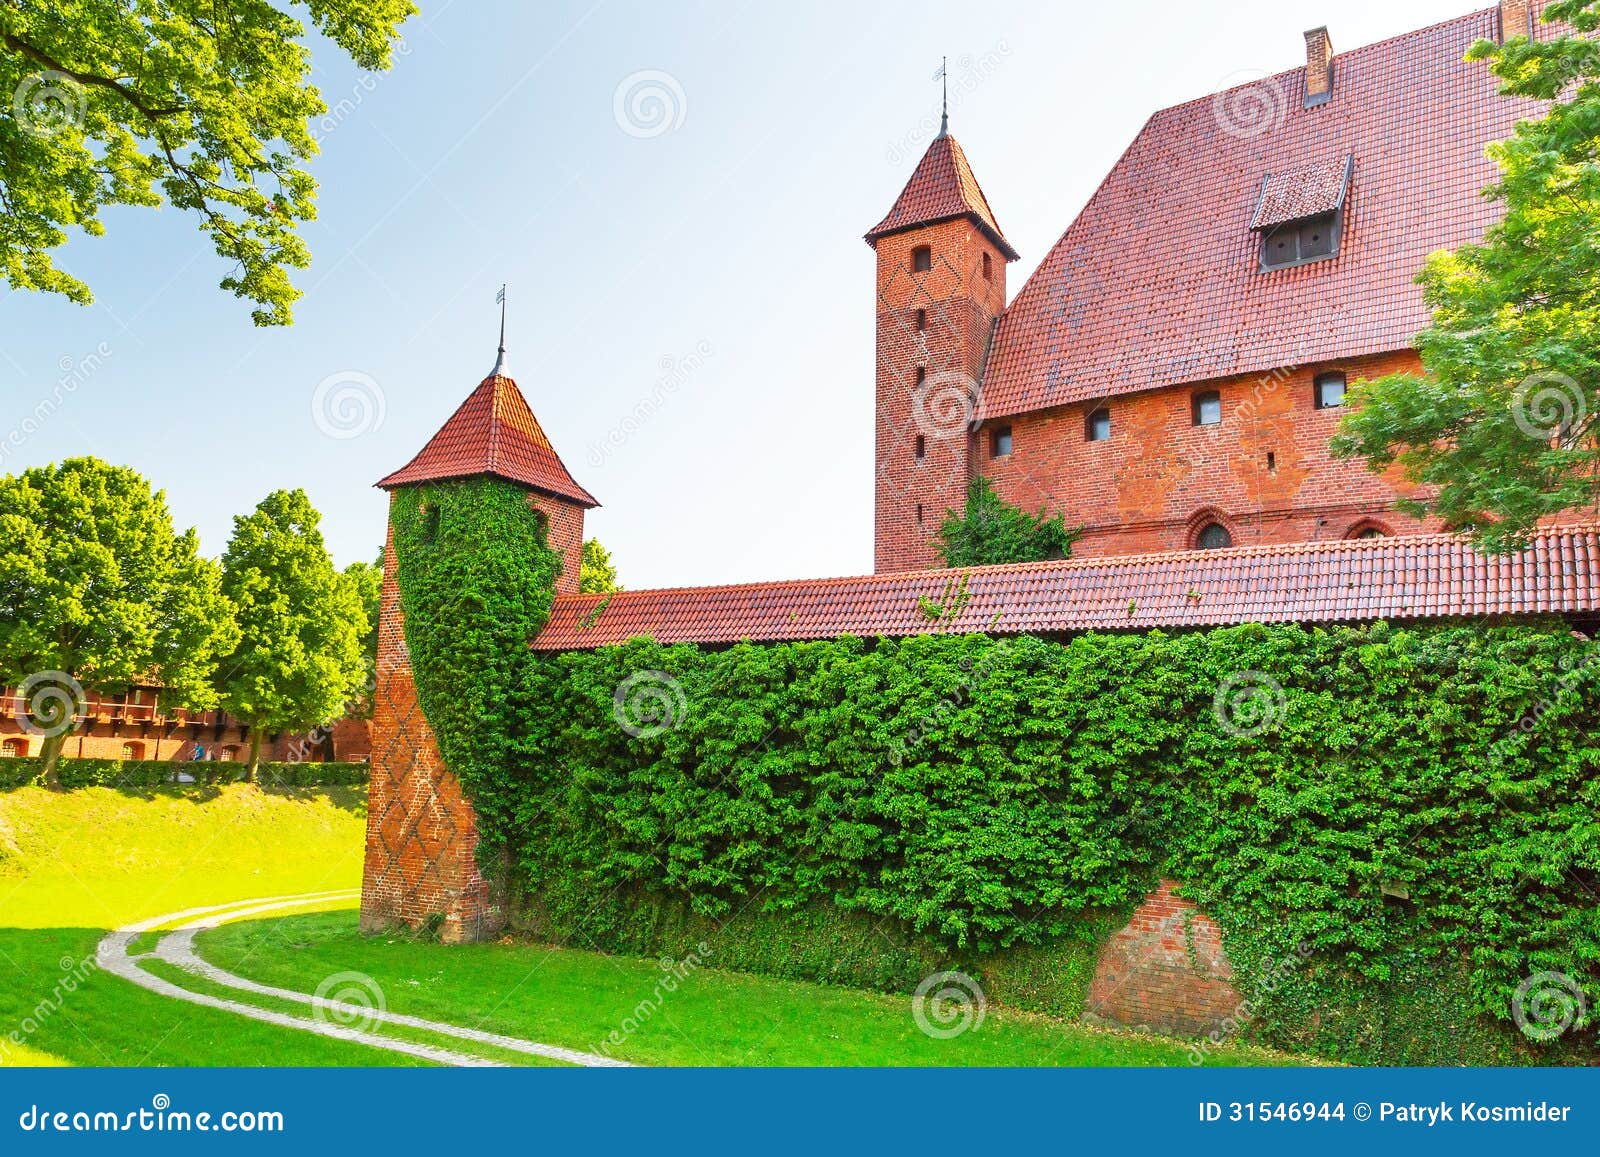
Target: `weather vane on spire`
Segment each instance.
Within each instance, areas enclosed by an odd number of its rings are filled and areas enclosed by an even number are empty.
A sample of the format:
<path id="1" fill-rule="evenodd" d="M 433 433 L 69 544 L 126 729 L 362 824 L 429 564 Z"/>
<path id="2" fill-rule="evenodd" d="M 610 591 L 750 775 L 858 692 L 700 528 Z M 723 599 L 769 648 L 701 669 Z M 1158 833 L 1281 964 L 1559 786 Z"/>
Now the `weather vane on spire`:
<path id="1" fill-rule="evenodd" d="M 942 55 L 940 68 L 934 74 L 932 79 L 942 81 L 942 104 L 941 125 L 939 134 L 941 138 L 948 135 L 948 94 L 947 57 Z"/>
<path id="2" fill-rule="evenodd" d="M 501 306 L 500 335 L 497 359 L 490 376 L 494 376 L 503 374 L 506 347 L 505 342 L 506 299 L 506 286 L 503 282 L 496 296 L 496 302 Z"/>

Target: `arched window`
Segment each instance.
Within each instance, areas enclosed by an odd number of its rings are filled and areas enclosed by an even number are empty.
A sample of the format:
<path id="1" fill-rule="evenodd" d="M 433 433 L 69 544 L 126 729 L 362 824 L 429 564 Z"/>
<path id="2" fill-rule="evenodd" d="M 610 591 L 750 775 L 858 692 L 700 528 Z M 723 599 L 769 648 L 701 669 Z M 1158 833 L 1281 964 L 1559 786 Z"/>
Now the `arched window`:
<path id="1" fill-rule="evenodd" d="M 27 751 L 25 739 L 9 738 L 0 742 L 0 757 L 7 757 L 18 758 L 26 756 Z"/>
<path id="2" fill-rule="evenodd" d="M 913 272 L 927 272 L 931 270 L 931 246 L 924 245 L 915 247 L 911 250 L 911 264 Z"/>
<path id="3" fill-rule="evenodd" d="M 1196 549 L 1209 550 L 1231 547 L 1233 543 L 1231 534 L 1226 527 L 1215 521 L 1205 524 L 1197 534 L 1195 540 Z"/>
<path id="4" fill-rule="evenodd" d="M 1344 537 L 1351 540 L 1364 540 L 1379 539 L 1389 537 L 1392 533 L 1389 528 L 1371 519 L 1362 519 L 1351 526 Z"/>

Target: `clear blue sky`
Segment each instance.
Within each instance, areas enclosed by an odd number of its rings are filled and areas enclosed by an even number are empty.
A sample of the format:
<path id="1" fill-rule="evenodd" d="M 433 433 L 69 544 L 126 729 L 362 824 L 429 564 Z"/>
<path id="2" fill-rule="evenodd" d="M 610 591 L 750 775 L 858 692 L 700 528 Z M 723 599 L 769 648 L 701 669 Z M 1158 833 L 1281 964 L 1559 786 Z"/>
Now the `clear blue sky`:
<path id="1" fill-rule="evenodd" d="M 104 344 L 109 356 L 0 470 L 89 453 L 136 467 L 166 491 L 180 527 L 197 526 L 208 554 L 222 552 L 233 518 L 276 487 L 306 487 L 340 563 L 373 556 L 384 535 L 385 497 L 370 484 L 411 457 L 494 362 L 497 286 L 510 283 L 510 368 L 575 476 L 605 504 L 588 517 L 631 587 L 870 572 L 872 560 L 873 262 L 861 235 L 889 208 L 936 125 L 938 57 L 951 56 L 952 123 L 1020 260 L 1011 270 L 1013 296 L 1152 111 L 1303 60 L 1303 30 L 1325 23 L 1340 52 L 1470 10 L 1462 0 L 1194 0 L 1140 4 L 984 3 L 541 3 L 423 0 L 392 72 L 367 78 L 319 43 L 317 81 L 334 113 L 320 133 L 320 218 L 307 231 L 314 257 L 292 329 L 253 329 L 247 305 L 216 289 L 224 268 L 186 217 L 170 210 L 108 213 L 108 237 L 74 240 L 61 259 L 97 293 L 92 308 L 14 291 L 0 296 L 0 436 L 18 425 L 70 365 Z M 382 423 L 353 437 L 328 437 L 312 413 L 319 382 L 349 379 L 382 392 Z M 619 127 L 615 98 L 624 78 L 650 70 L 673 106 L 666 131 Z M 652 395 L 660 405 L 642 422 L 624 421 Z"/>

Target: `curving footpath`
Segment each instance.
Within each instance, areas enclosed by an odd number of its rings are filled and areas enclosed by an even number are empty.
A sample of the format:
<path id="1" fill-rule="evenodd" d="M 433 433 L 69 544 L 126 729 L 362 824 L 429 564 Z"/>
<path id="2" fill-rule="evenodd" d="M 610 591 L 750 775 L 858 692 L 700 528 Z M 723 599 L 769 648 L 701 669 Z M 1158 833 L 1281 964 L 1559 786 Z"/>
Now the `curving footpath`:
<path id="1" fill-rule="evenodd" d="M 180 911 L 130 924 L 107 934 L 98 945 L 96 957 L 99 968 L 163 996 L 240 1015 L 263 1022 L 392 1051 L 451 1066 L 502 1067 L 500 1062 L 422 1042 L 398 1039 L 323 1018 L 329 1015 L 404 1027 L 574 1065 L 590 1067 L 630 1067 L 626 1061 L 340 1001 L 254 982 L 219 968 L 201 959 L 193 947 L 196 932 L 257 914 L 330 901 L 353 899 L 359 894 L 350 890 L 262 898 Z M 193 992 L 147 972 L 127 949 L 136 936 L 157 928 L 177 924 L 162 936 L 153 949 L 153 956 L 196 976 L 234 990 L 312 1006 L 313 1017 L 303 1018 L 208 994 Z"/>

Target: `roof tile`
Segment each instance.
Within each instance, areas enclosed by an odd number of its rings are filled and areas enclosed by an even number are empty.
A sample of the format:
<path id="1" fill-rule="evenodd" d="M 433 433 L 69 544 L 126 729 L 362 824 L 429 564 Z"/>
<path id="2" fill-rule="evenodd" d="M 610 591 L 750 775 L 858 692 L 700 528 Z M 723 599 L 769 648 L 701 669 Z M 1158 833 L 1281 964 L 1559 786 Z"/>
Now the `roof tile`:
<path id="1" fill-rule="evenodd" d="M 885 235 L 962 216 L 973 217 L 990 236 L 1008 260 L 1016 260 L 1018 255 L 1005 238 L 958 142 L 950 135 L 941 135 L 932 142 L 887 216 L 864 236 L 870 244 Z"/>

